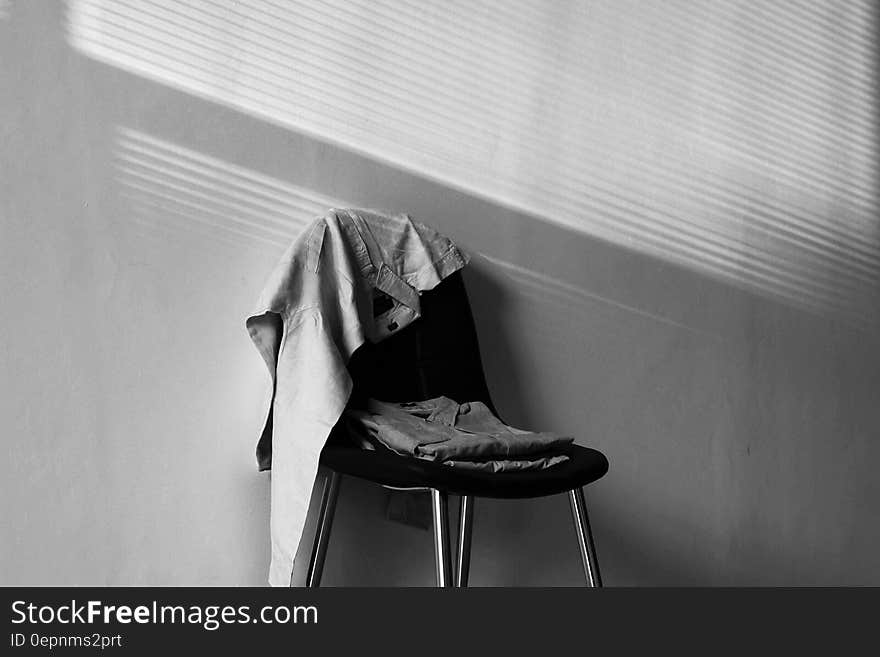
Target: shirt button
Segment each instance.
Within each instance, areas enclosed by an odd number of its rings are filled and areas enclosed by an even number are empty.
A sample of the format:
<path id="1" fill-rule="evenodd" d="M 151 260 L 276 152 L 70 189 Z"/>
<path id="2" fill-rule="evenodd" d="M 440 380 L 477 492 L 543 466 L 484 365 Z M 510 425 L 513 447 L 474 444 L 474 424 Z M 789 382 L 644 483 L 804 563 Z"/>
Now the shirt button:
<path id="1" fill-rule="evenodd" d="M 399 325 L 395 322 L 390 322 L 387 327 L 389 331 L 393 331 L 397 329 Z"/>

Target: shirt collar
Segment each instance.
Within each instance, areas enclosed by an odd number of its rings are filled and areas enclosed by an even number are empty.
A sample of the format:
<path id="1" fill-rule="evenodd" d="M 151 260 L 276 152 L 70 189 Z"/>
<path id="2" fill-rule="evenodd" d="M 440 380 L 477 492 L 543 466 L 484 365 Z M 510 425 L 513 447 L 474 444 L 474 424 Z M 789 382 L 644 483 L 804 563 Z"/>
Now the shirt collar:
<path id="1" fill-rule="evenodd" d="M 372 286 L 382 291 L 399 303 L 408 307 L 418 316 L 420 312 L 419 292 L 404 280 L 385 263 L 381 250 L 372 235 L 365 221 L 355 213 L 350 211 L 337 211 L 337 216 L 343 219 L 341 223 L 348 236 L 355 257 L 363 275 Z"/>
<path id="2" fill-rule="evenodd" d="M 417 315 L 420 311 L 420 305 L 419 294 L 414 288 L 401 278 L 394 273 L 384 262 L 379 267 L 375 282 L 375 287 L 399 302 L 412 309 Z"/>

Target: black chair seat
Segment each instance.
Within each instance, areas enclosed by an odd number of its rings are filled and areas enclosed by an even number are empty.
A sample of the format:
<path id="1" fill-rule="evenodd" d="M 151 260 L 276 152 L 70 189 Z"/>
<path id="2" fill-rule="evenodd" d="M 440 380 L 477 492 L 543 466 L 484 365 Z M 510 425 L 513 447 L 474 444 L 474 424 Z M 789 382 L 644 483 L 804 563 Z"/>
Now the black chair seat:
<path id="1" fill-rule="evenodd" d="M 322 452 L 321 463 L 335 471 L 394 488 L 432 488 L 456 495 L 499 498 L 528 498 L 564 493 L 596 481 L 608 471 L 608 461 L 602 453 L 593 449 L 572 445 L 567 462 L 542 470 L 494 473 L 461 469 L 417 458 L 402 456 L 384 448 L 373 451 L 365 450 L 353 445 L 328 443 Z"/>

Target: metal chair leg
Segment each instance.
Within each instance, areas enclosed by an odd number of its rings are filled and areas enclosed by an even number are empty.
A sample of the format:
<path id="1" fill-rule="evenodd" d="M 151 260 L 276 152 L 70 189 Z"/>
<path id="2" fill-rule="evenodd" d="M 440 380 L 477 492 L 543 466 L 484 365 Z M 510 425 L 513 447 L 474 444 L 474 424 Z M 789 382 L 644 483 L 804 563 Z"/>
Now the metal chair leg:
<path id="1" fill-rule="evenodd" d="M 437 587 L 452 587 L 452 574 L 448 515 L 448 494 L 431 488 L 435 551 Z"/>
<path id="2" fill-rule="evenodd" d="M 587 585 L 593 587 L 601 587 L 602 583 L 594 544 L 587 513 L 584 495 L 582 488 L 576 488 L 569 491 L 569 499 L 586 579 Z"/>
<path id="3" fill-rule="evenodd" d="M 314 540 L 307 573 L 306 582 L 306 587 L 319 587 L 322 575 L 338 495 L 341 476 L 338 472 L 331 470 L 324 480 L 318 518 Z"/>
<path id="4" fill-rule="evenodd" d="M 455 583 L 455 587 L 467 587 L 468 583 L 471 543 L 474 498 L 471 496 L 462 496 L 460 506 L 460 514 L 458 548 Z"/>

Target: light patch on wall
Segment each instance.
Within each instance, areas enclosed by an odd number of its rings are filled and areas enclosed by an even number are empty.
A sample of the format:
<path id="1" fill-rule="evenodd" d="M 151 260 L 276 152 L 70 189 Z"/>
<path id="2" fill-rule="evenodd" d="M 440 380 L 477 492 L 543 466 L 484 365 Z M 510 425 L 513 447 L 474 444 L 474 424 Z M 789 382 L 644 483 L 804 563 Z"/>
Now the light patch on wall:
<path id="1" fill-rule="evenodd" d="M 4 20 L 9 18 L 11 14 L 12 7 L 11 6 L 11 0 L 0 0 L 0 20 Z"/>
<path id="2" fill-rule="evenodd" d="M 69 42 L 88 56 L 439 181 L 628 248 L 639 250 L 791 303 L 869 324 L 880 322 L 880 213 L 875 50 L 876 6 L 868 0 L 815 3 L 763 0 L 747 3 L 642 2 L 599 0 L 589 3 L 413 3 L 385 0 L 289 2 L 247 0 L 206 3 L 193 0 L 70 0 L 68 18 Z"/>
<path id="3" fill-rule="evenodd" d="M 332 207 L 344 207 L 343 203 L 277 179 L 198 152 L 132 129 L 119 127 L 116 139 L 115 166 L 122 195 L 133 212 L 133 219 L 145 224 L 183 229 L 201 227 L 212 237 L 239 244 L 270 246 L 280 250 L 287 247 L 305 225 Z"/>

